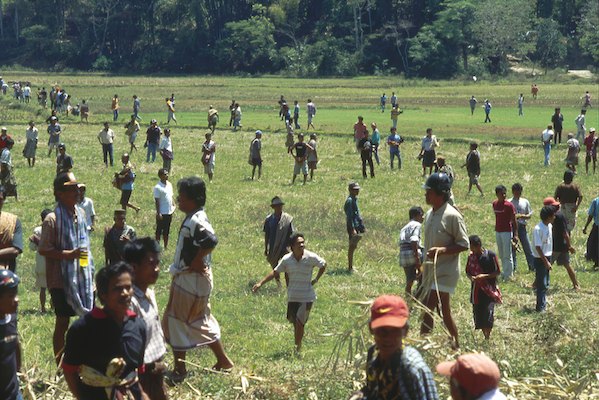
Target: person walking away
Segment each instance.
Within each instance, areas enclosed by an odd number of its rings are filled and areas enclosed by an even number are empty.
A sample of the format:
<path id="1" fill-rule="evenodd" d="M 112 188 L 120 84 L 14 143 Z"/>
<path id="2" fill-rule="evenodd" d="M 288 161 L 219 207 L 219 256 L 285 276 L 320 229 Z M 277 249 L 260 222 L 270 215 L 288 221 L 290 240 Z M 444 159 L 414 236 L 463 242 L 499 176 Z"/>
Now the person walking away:
<path id="1" fill-rule="evenodd" d="M 472 117 L 475 110 L 477 104 L 477 100 L 476 100 L 475 96 L 471 96 L 469 103 L 471 111 L 471 115 Z"/>
<path id="2" fill-rule="evenodd" d="M 370 174 L 371 178 L 375 177 L 372 157 L 373 155 L 373 144 L 371 139 L 370 139 L 368 131 L 366 130 L 363 137 L 359 140 L 357 148 L 360 150 L 361 161 L 362 163 L 362 172 L 363 178 L 367 178 L 366 168 L 366 164 L 368 164 L 370 170 Z"/>
<path id="3" fill-rule="evenodd" d="M 483 107 L 484 107 L 485 114 L 485 118 L 484 123 L 488 123 L 487 122 L 491 123 L 490 114 L 492 107 L 492 106 L 489 100 L 487 99 L 485 99 Z"/>
<path id="4" fill-rule="evenodd" d="M 250 142 L 249 161 L 250 165 L 252 165 L 252 175 L 251 179 L 254 180 L 255 177 L 256 167 L 258 168 L 258 181 L 261 177 L 262 163 L 261 151 L 262 145 L 261 141 L 262 135 L 262 131 L 258 130 L 255 133 L 255 138 Z"/>
<path id="5" fill-rule="evenodd" d="M 311 99 L 308 99 L 306 111 L 307 111 L 307 120 L 308 118 L 307 125 L 307 131 L 310 127 L 310 126 L 314 129 L 316 128 L 315 127 L 312 122 L 314 117 L 315 117 L 317 109 L 316 110 L 316 105 L 313 103 Z"/>
<path id="6" fill-rule="evenodd" d="M 541 133 L 541 138 L 543 146 L 544 152 L 544 166 L 547 166 L 546 167 L 550 165 L 550 161 L 551 143 L 554 133 L 552 129 L 552 125 L 548 125 L 546 129 Z"/>

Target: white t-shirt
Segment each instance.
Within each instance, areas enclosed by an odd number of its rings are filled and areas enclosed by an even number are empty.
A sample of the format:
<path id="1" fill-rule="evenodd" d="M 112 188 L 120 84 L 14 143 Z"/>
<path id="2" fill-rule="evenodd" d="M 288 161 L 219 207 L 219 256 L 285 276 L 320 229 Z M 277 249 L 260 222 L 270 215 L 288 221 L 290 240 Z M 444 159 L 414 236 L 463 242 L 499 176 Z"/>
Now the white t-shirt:
<path id="1" fill-rule="evenodd" d="M 159 150 L 165 149 L 166 150 L 172 153 L 173 149 L 172 146 L 172 142 L 170 138 L 171 137 L 163 136 L 159 145 Z"/>
<path id="2" fill-rule="evenodd" d="M 542 132 L 542 141 L 544 142 L 548 142 L 553 138 L 554 134 L 553 130 L 549 129 L 547 129 Z"/>
<path id="3" fill-rule="evenodd" d="M 92 217 L 95 217 L 96 215 L 93 202 L 90 198 L 86 197 L 79 204 L 79 205 L 85 212 L 88 229 L 91 229 L 92 223 Z"/>
<path id="4" fill-rule="evenodd" d="M 537 251 L 536 247 L 539 246 L 546 257 L 552 256 L 552 224 L 546 225 L 541 221 L 535 226 L 533 230 L 533 234 L 532 253 L 535 258 L 541 258 Z"/>
<path id="5" fill-rule="evenodd" d="M 421 223 L 415 220 L 411 220 L 401 229 L 400 234 L 399 241 L 400 245 L 403 243 L 408 244 L 412 242 L 416 242 L 420 248 L 421 247 L 420 238 L 421 227 Z"/>
<path id="6" fill-rule="evenodd" d="M 173 200 L 173 188 L 171 182 L 167 181 L 163 184 L 160 180 L 153 189 L 153 195 L 155 199 L 158 199 L 159 203 L 159 213 L 163 215 L 171 215 L 175 211 L 176 207 Z"/>
<path id="7" fill-rule="evenodd" d="M 313 268 L 324 268 L 326 264 L 325 260 L 316 254 L 304 249 L 304 254 L 299 261 L 294 257 L 293 253 L 289 253 L 282 257 L 275 269 L 276 272 L 283 273 L 287 273 L 289 277 L 289 285 L 287 290 L 288 302 L 313 302 L 316 298 L 315 292 L 311 284 L 312 278 Z"/>

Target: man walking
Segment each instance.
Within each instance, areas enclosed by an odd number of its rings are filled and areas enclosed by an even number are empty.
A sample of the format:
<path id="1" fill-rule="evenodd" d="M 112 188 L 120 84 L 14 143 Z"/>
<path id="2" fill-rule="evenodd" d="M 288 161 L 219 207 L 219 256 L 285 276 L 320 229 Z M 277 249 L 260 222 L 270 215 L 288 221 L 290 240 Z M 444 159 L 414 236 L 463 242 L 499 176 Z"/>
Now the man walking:
<path id="1" fill-rule="evenodd" d="M 475 96 L 472 96 L 470 100 L 469 99 L 469 103 L 471 111 L 471 116 L 472 116 L 475 110 L 477 104 L 477 100 L 476 100 Z"/>
<path id="2" fill-rule="evenodd" d="M 111 168 L 113 165 L 113 143 L 115 135 L 113 130 L 109 126 L 109 122 L 104 122 L 104 127 L 99 133 L 97 137 L 99 142 L 102 146 L 103 154 L 103 160 L 106 167 L 108 166 L 108 158 L 109 158 Z"/>
<path id="3" fill-rule="evenodd" d="M 305 242 L 304 235 L 300 233 L 295 233 L 290 238 L 290 243 L 292 251 L 283 257 L 278 264 L 275 269 L 259 282 L 253 286 L 252 291 L 257 292 L 263 284 L 273 279 L 277 279 L 280 273 L 285 273 L 289 276 L 287 292 L 288 297 L 287 320 L 294 325 L 295 350 L 298 354 L 301 350 L 305 326 L 308 320 L 311 309 L 316 298 L 314 287 L 319 281 L 326 269 L 326 263 L 324 259 L 315 253 L 305 250 Z M 318 272 L 315 278 L 312 279 L 313 268 L 318 268 Z"/>
<path id="4" fill-rule="evenodd" d="M 492 106 L 489 100 L 487 99 L 486 98 L 484 104 L 485 118 L 484 123 L 488 123 L 487 122 L 491 123 L 490 114 L 492 107 Z"/>
<path id="5" fill-rule="evenodd" d="M 315 105 L 310 98 L 309 100 L 308 98 L 307 109 L 306 107 L 308 120 L 307 123 L 307 131 L 310 127 L 311 126 L 314 130 L 315 128 L 312 122 L 317 110 Z"/>

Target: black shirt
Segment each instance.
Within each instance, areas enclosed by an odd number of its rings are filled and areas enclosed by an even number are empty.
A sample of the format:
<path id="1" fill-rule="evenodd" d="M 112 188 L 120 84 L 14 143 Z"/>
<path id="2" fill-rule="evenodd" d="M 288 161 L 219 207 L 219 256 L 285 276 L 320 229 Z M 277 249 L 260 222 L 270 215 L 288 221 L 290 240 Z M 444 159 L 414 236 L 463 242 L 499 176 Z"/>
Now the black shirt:
<path id="1" fill-rule="evenodd" d="M 307 143 L 302 142 L 298 142 L 294 144 L 295 153 L 296 157 L 303 158 L 306 156 L 307 149 L 306 144 Z"/>
<path id="2" fill-rule="evenodd" d="M 126 366 L 120 377 L 124 378 L 129 374 L 143 365 L 146 342 L 146 323 L 134 313 L 130 312 L 121 327 L 101 309 L 95 308 L 72 324 L 67 333 L 63 365 L 64 371 L 77 371 L 81 365 L 86 365 L 104 374 L 110 361 L 114 358 L 124 358 Z M 79 387 L 81 395 L 81 400 L 109 400 L 104 388 L 93 387 L 80 382 Z M 136 400 L 142 400 L 139 383 L 135 383 L 130 389 Z"/>
<path id="3" fill-rule="evenodd" d="M 147 136 L 147 141 L 148 143 L 159 144 L 160 139 L 161 131 L 160 127 L 156 126 L 157 127 L 149 127 L 146 132 Z"/>
<path id="4" fill-rule="evenodd" d="M 5 320 L 0 322 L 0 399 L 15 400 L 19 393 L 19 384 L 17 376 L 17 361 L 18 341 L 16 313 L 8 316 L 8 322 Z"/>
<path id="5" fill-rule="evenodd" d="M 367 156 L 371 154 L 372 150 L 372 142 L 370 138 L 362 138 L 358 143 L 358 147 L 363 155 Z"/>
<path id="6" fill-rule="evenodd" d="M 555 215 L 555 219 L 552 225 L 553 247 L 553 252 L 563 252 L 568 250 L 564 236 L 565 232 L 567 232 L 567 222 L 565 217 L 561 211 L 558 211 Z"/>

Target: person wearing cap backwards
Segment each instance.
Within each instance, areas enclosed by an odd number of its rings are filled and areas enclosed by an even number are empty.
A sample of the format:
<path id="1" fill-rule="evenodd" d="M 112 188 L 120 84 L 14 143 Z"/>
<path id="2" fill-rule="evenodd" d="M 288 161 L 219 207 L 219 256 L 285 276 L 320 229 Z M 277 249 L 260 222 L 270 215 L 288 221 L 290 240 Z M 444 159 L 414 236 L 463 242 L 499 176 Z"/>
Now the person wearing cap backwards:
<path id="1" fill-rule="evenodd" d="M 290 238 L 295 230 L 293 224 L 293 217 L 287 213 L 283 212 L 284 201 L 278 196 L 274 196 L 271 201 L 271 206 L 273 213 L 269 214 L 264 221 L 263 230 L 265 234 L 264 239 L 264 254 L 273 269 L 278 265 L 279 261 L 284 255 L 288 253 L 290 244 Z M 275 278 L 279 287 L 281 286 L 278 274 Z M 285 275 L 286 283 L 288 283 L 288 274 Z"/>
<path id="2" fill-rule="evenodd" d="M 431 311 L 439 307 L 442 313 L 443 321 L 453 339 L 452 347 L 459 347 L 457 327 L 451 315 L 450 295 L 454 293 L 460 276 L 459 261 L 459 254 L 469 248 L 469 241 L 463 216 L 449 203 L 451 184 L 447 175 L 443 173 L 434 173 L 429 176 L 424 185 L 426 203 L 433 207 L 426 213 L 424 221 L 424 243 L 425 265 L 423 271 L 423 302 L 429 310 L 425 314 L 421 326 L 420 332 L 424 335 L 430 333 L 434 325 Z"/>
<path id="3" fill-rule="evenodd" d="M 161 128 L 157 125 L 157 121 L 152 118 L 150 127 L 146 130 L 146 139 L 144 147 L 147 147 L 147 151 L 146 162 L 150 162 L 150 155 L 153 163 L 156 158 L 156 152 L 158 148 L 159 143 L 161 134 Z"/>
<path id="4" fill-rule="evenodd" d="M 70 172 L 73 167 L 74 162 L 71 156 L 66 153 L 66 146 L 64 143 L 60 143 L 57 148 L 58 149 L 58 153 L 56 161 L 56 174 Z"/>
<path id="5" fill-rule="evenodd" d="M 60 142 L 61 127 L 56 116 L 50 116 L 50 123 L 47 129 L 49 135 L 48 144 L 49 149 L 48 150 L 48 157 L 50 156 L 53 149 L 55 149 L 57 156 L 58 154 L 58 146 Z"/>
<path id="6" fill-rule="evenodd" d="M 249 162 L 252 167 L 252 175 L 251 179 L 254 180 L 255 177 L 256 167 L 258 167 L 258 179 L 262 178 L 261 177 L 262 162 L 261 153 L 261 145 L 262 131 L 258 129 L 255 133 L 255 137 L 250 144 L 249 157 Z"/>
<path id="7" fill-rule="evenodd" d="M 439 374 L 449 377 L 449 383 L 452 399 L 457 400 L 506 400 L 506 396 L 501 393 L 498 387 L 500 379 L 500 372 L 497 364 L 484 354 L 473 354 L 460 355 L 456 361 L 449 361 L 443 362 L 437 365 L 436 369 Z"/>
<path id="8" fill-rule="evenodd" d="M 284 272 L 288 278 L 287 295 L 288 299 L 287 316 L 288 321 L 294 325 L 295 351 L 299 353 L 301 349 L 305 326 L 308 320 L 313 303 L 316 299 L 314 287 L 326 270 L 326 261 L 317 254 L 305 249 L 305 241 L 303 233 L 295 233 L 289 238 L 289 243 L 292 251 L 282 257 L 277 266 L 266 276 L 259 282 L 253 286 L 252 290 L 255 294 L 263 284 L 273 279 L 277 279 L 280 273 Z M 316 278 L 312 279 L 313 268 L 319 268 Z"/>
<path id="9" fill-rule="evenodd" d="M 592 160 L 593 166 L 593 173 L 596 173 L 597 154 L 599 146 L 599 139 L 595 135 L 596 131 L 595 128 L 590 128 L 588 135 L 584 139 L 584 144 L 586 149 L 585 164 L 585 168 L 587 176 L 588 175 L 589 164 Z"/>
<path id="10" fill-rule="evenodd" d="M 352 182 L 348 185 L 349 195 L 344 204 L 344 210 L 346 217 L 346 226 L 349 237 L 348 258 L 348 272 L 354 272 L 353 263 L 353 256 L 358 244 L 366 230 L 358 206 L 358 198 L 360 187 L 357 182 Z"/>
<path id="11" fill-rule="evenodd" d="M 131 114 L 131 120 L 124 125 L 125 130 L 126 129 L 125 133 L 128 138 L 130 145 L 130 153 L 131 153 L 138 148 L 135 145 L 135 141 L 137 137 L 140 127 L 136 114 Z"/>
<path id="12" fill-rule="evenodd" d="M 46 278 L 56 316 L 56 320 L 53 337 L 53 345 L 55 360 L 59 365 L 64 345 L 64 337 L 69 325 L 70 317 L 77 315 L 82 316 L 93 308 L 94 302 L 93 287 L 94 263 L 90 246 L 90 240 L 85 213 L 78 205 L 80 195 L 77 181 L 74 175 L 70 172 L 58 174 L 53 183 L 57 205 L 53 212 L 49 213 L 44 220 L 42 226 L 42 232 L 38 249 L 39 254 L 46 257 Z"/>
<path id="13" fill-rule="evenodd" d="M 397 399 L 410 400 L 434 400 L 439 398 L 435 382 L 431 371 L 416 348 L 403 345 L 403 339 L 407 334 L 408 330 L 409 308 L 402 298 L 392 295 L 382 295 L 375 300 L 371 307 L 371 316 L 369 324 L 370 331 L 374 337 L 375 345 L 369 348 L 367 355 L 367 375 L 366 384 L 361 391 L 352 394 L 349 400 L 393 400 Z"/>
<path id="14" fill-rule="evenodd" d="M 19 388 L 19 382 L 17 374 L 21 369 L 21 347 L 17 328 L 18 286 L 20 281 L 19 277 L 10 270 L 0 269 L 0 398 L 7 400 L 22 400 L 23 398 Z"/>
<path id="15" fill-rule="evenodd" d="M 106 227 L 103 241 L 103 245 L 105 252 L 105 265 L 113 264 L 124 259 L 124 248 L 127 243 L 136 239 L 136 233 L 134 228 L 126 224 L 126 210 L 114 210 L 114 224 L 110 227 Z"/>

